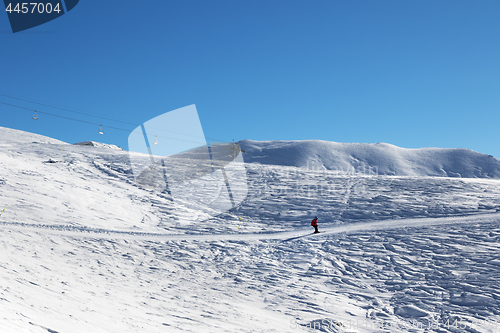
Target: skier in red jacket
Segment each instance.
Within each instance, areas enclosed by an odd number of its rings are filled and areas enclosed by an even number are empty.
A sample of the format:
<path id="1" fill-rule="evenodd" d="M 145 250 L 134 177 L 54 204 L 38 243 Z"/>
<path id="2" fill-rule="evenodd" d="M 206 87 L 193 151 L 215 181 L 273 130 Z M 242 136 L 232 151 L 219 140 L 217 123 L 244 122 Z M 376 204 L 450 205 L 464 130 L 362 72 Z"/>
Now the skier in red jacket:
<path id="1" fill-rule="evenodd" d="M 314 233 L 319 233 L 318 228 L 318 226 L 317 221 L 318 217 L 316 217 L 312 220 L 311 225 L 311 227 L 312 225 L 315 229 Z"/>

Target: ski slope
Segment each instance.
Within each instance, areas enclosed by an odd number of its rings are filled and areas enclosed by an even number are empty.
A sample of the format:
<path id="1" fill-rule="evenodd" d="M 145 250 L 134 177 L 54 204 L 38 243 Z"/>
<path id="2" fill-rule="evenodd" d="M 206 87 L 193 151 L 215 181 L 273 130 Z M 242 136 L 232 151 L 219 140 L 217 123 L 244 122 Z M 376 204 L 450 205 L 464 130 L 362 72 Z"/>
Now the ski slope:
<path id="1" fill-rule="evenodd" d="M 393 220 L 373 221 L 347 224 L 323 229 L 320 234 L 314 234 L 309 230 L 301 229 L 292 231 L 245 233 L 205 234 L 173 234 L 151 233 L 129 232 L 115 232 L 110 230 L 61 226 L 31 225 L 20 223 L 13 223 L 3 222 L 0 224 L 4 229 L 22 231 L 28 231 L 53 235 L 61 235 L 82 238 L 123 239 L 164 241 L 194 240 L 199 241 L 211 241 L 226 240 L 230 241 L 245 240 L 279 240 L 290 241 L 300 239 L 307 237 L 321 238 L 337 234 L 359 232 L 422 227 L 439 226 L 451 224 L 491 223 L 500 219 L 500 213 L 489 213 L 470 216 L 439 218 L 401 219 Z"/>
<path id="2" fill-rule="evenodd" d="M 353 144 L 358 150 L 357 160 L 368 164 L 364 169 L 355 167 L 353 151 L 344 150 L 341 161 L 351 161 L 343 169 L 334 165 L 339 153 L 323 142 L 269 143 L 243 142 L 249 191 L 241 206 L 198 224 L 172 218 L 175 204 L 167 195 L 143 189 L 134 184 L 127 153 L 109 145 L 77 146 L 29 133 L 0 127 L 0 206 L 8 206 L 0 219 L 0 332 L 411 332 L 498 332 L 500 327 L 500 185 L 495 167 L 498 160 L 474 152 L 432 150 L 432 161 L 453 177 L 431 173 L 437 169 L 426 160 L 418 167 L 397 147 L 385 145 L 399 154 L 395 175 L 372 170 L 385 171 L 382 162 L 387 160 L 385 153 L 367 146 Z M 274 159 L 278 156 L 297 159 L 287 164 L 263 162 L 265 156 Z M 311 235 L 310 219 L 318 215 L 321 234 Z M 454 153 L 468 155 L 466 164 L 461 157 L 457 165 L 446 164 Z M 413 161 L 417 162 L 427 152 L 417 151 Z M 198 213 L 182 207 L 187 217 Z M 457 178 L 457 174 L 472 175 L 477 178 Z M 369 161 L 360 157 L 368 154 L 374 158 Z"/>

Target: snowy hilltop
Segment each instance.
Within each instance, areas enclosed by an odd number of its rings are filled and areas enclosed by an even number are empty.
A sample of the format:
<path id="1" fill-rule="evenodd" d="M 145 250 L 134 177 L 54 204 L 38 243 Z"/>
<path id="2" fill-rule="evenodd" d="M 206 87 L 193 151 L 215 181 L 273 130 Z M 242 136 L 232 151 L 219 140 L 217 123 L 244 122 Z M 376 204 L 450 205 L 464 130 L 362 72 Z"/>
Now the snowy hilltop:
<path id="1" fill-rule="evenodd" d="M 103 147 L 111 149 L 115 149 L 122 150 L 122 148 L 118 146 L 114 145 L 108 144 L 92 141 L 83 141 L 85 142 L 80 142 L 73 144 L 76 145 L 86 146 L 93 147 Z"/>
<path id="2" fill-rule="evenodd" d="M 376 173 L 380 175 L 407 176 L 428 176 L 474 178 L 500 178 L 500 161 L 492 156 L 483 154 L 467 149 L 422 148 L 418 149 L 407 149 L 384 143 L 371 144 L 367 143 L 339 143 L 315 140 L 297 141 L 262 141 L 242 140 L 241 145 L 246 152 L 245 162 L 250 163 L 255 162 L 263 164 L 303 167 L 310 169 L 319 169 L 323 168 L 327 170 L 362 173 Z"/>

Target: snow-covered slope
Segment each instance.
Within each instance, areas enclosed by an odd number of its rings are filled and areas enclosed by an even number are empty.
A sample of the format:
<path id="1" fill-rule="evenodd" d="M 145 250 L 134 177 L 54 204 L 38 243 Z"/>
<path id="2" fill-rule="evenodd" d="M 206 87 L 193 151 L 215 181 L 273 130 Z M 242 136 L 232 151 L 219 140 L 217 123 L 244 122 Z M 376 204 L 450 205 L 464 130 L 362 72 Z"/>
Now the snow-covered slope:
<path id="1" fill-rule="evenodd" d="M 8 206 L 0 218 L 0 332 L 253 332 L 498 332 L 500 323 L 500 180 L 491 179 L 414 176 L 390 176 L 366 172 L 350 173 L 322 170 L 311 164 L 310 168 L 247 163 L 248 195 L 241 205 L 202 223 L 184 224 L 171 214 L 175 206 L 167 194 L 141 188 L 135 184 L 127 152 L 107 148 L 69 145 L 46 137 L 0 127 L 0 210 Z M 246 159 L 258 162 L 262 152 L 245 141 Z M 312 236 L 309 223 L 313 215 L 318 215 L 322 234 Z M 300 148 L 306 163 L 312 152 Z M 474 167 L 485 167 L 474 159 Z M 324 156 L 315 150 L 319 161 Z M 59 163 L 46 163 L 51 158 Z M 186 209 L 185 214 L 196 214 Z"/>
<path id="2" fill-rule="evenodd" d="M 105 147 L 111 149 L 115 149 L 122 150 L 122 148 L 118 146 L 114 145 L 108 144 L 92 141 L 83 141 L 85 142 L 79 142 L 74 144 L 77 145 L 93 147 Z"/>
<path id="3" fill-rule="evenodd" d="M 247 163 L 256 162 L 264 164 L 270 164 L 314 168 L 325 168 L 329 170 L 352 171 L 359 173 L 377 173 L 381 175 L 458 177 L 473 178 L 500 178 L 500 161 L 492 156 L 479 153 L 466 149 L 423 148 L 419 149 L 407 149 L 384 143 L 371 144 L 363 143 L 340 143 L 314 140 L 300 141 L 268 141 L 262 142 L 247 140 L 241 141 L 242 149 L 246 150 L 245 159 Z"/>

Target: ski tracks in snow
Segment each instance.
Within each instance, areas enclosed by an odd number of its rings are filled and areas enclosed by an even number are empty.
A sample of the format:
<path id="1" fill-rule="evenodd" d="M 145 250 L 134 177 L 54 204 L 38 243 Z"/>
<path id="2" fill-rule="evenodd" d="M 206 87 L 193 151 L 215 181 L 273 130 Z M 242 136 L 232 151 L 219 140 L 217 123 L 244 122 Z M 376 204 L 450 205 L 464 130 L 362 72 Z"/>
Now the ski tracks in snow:
<path id="1" fill-rule="evenodd" d="M 73 237 L 88 238 L 111 239 L 127 239 L 157 241 L 173 241 L 186 240 L 207 241 L 230 240 L 278 240 L 291 241 L 307 237 L 320 237 L 329 236 L 342 233 L 350 233 L 390 229 L 427 227 L 439 225 L 453 224 L 478 223 L 500 221 L 500 213 L 490 213 L 464 216 L 456 217 L 458 216 L 439 218 L 421 218 L 388 220 L 353 223 L 336 226 L 332 228 L 323 229 L 320 234 L 313 234 L 305 229 L 283 232 L 207 234 L 173 234 L 151 233 L 119 232 L 103 229 L 95 229 L 80 227 L 55 226 L 2 222 L 0 226 L 5 229 L 49 234 Z"/>

